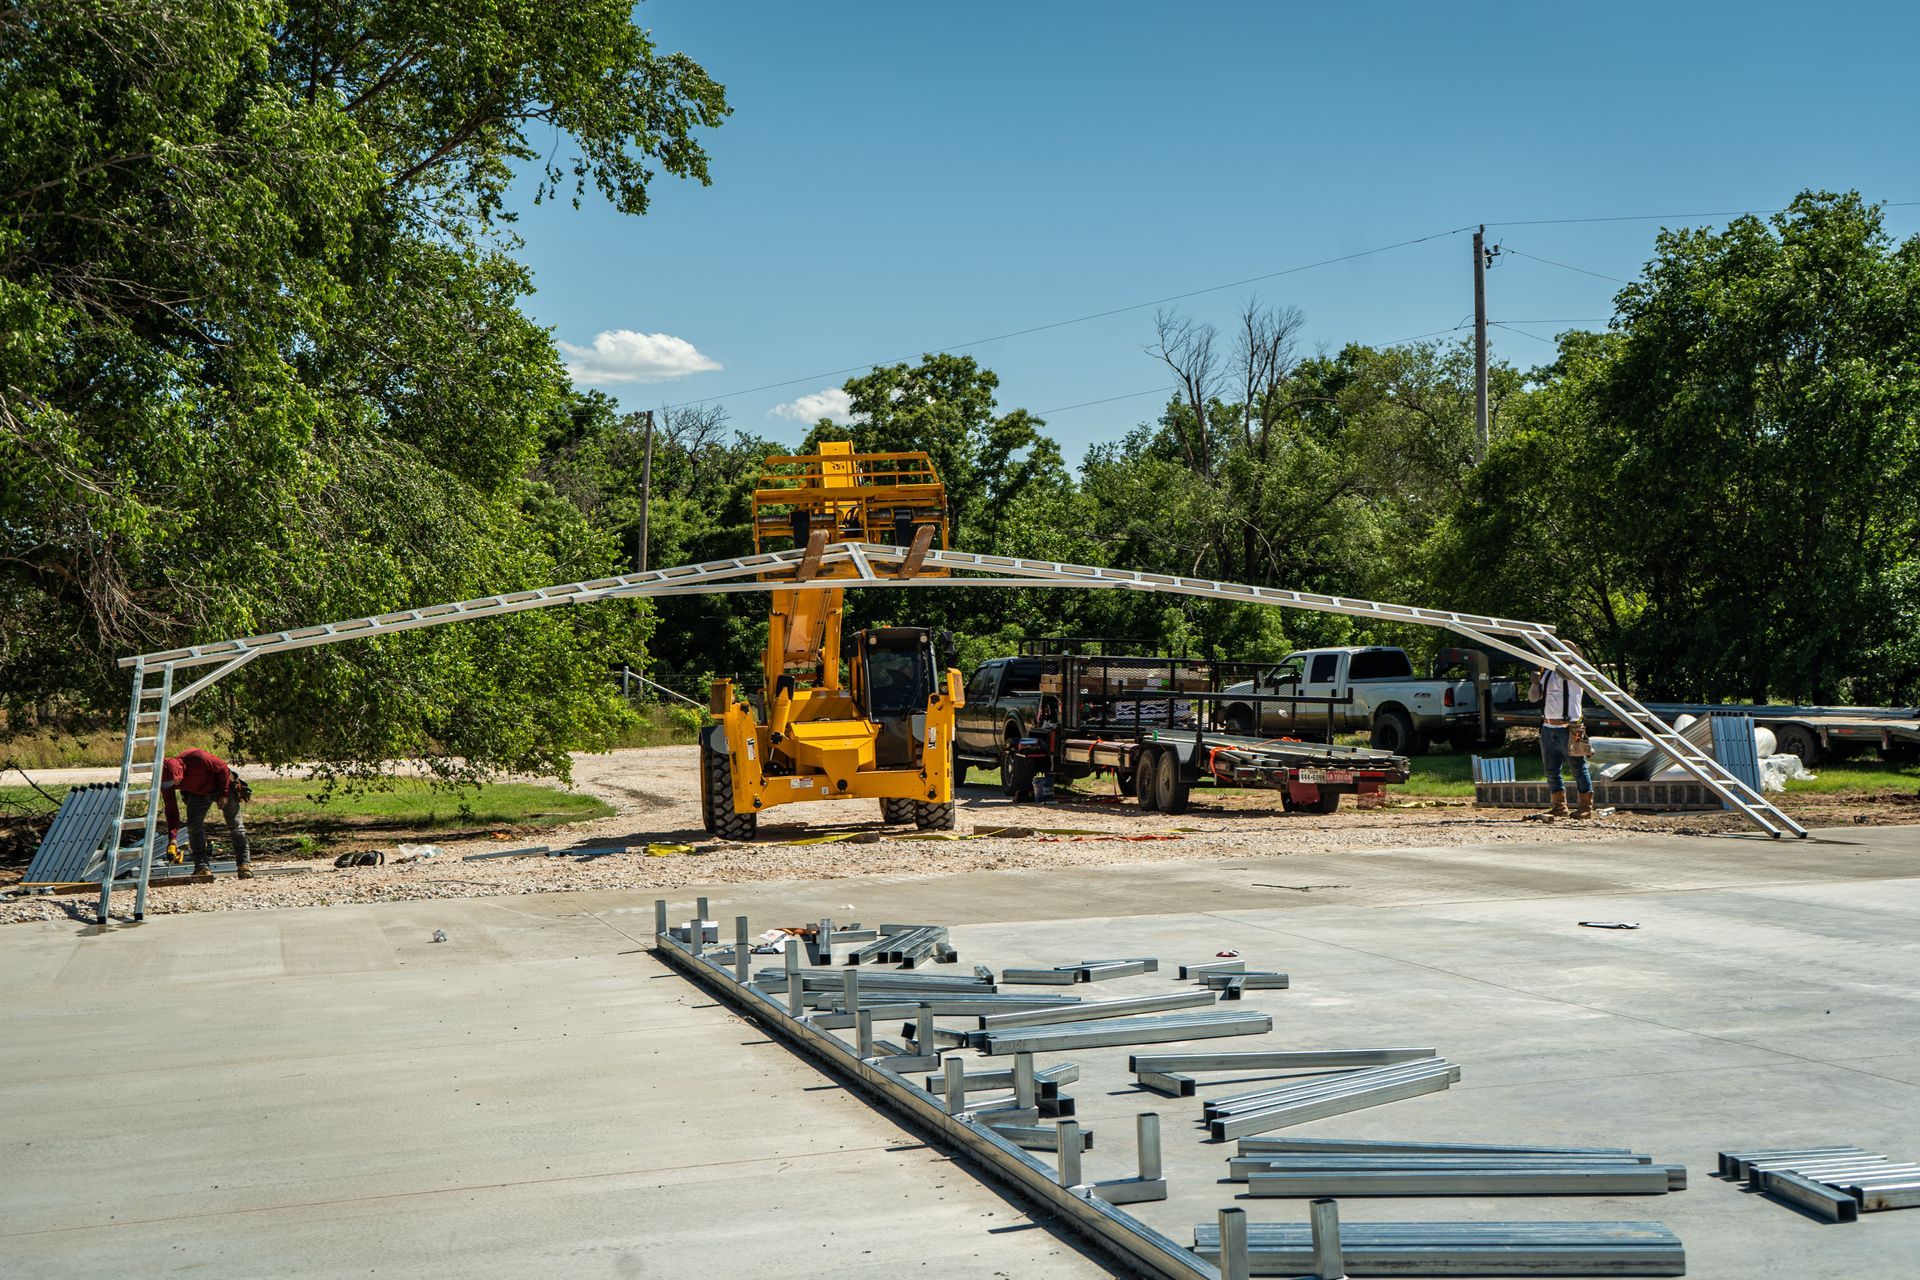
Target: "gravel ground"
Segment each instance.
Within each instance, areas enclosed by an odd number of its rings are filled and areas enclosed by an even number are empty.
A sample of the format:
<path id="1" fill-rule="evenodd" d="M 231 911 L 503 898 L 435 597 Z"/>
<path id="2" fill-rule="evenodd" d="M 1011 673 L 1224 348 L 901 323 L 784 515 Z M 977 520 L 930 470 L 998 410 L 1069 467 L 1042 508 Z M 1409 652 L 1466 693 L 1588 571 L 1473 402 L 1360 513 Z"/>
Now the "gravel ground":
<path id="1" fill-rule="evenodd" d="M 1035 835 L 916 841 L 911 828 L 879 826 L 877 802 L 794 806 L 760 825 L 761 839 L 750 846 L 712 841 L 700 827 L 694 747 L 632 749 L 575 758 L 574 785 L 615 805 L 615 816 L 562 828 L 530 840 L 447 842 L 437 857 L 404 865 L 337 870 L 328 863 L 304 872 L 153 888 L 148 904 L 151 914 L 612 889 L 654 890 L 709 883 L 831 878 L 875 874 L 939 875 L 986 869 L 1027 869 L 1278 855 L 1294 852 L 1441 847 L 1488 843 L 1629 840 L 1642 833 L 1737 831 L 1745 824 L 1727 814 L 1613 815 L 1585 822 L 1532 820 L 1522 811 L 1477 810 L 1466 800 L 1399 802 L 1407 807 L 1343 811 L 1326 816 L 1286 814 L 1263 792 L 1210 798 L 1198 787 L 1189 813 L 1175 817 L 1146 813 L 1101 793 L 1097 781 L 1049 806 L 1014 805 L 992 788 L 967 787 L 958 818 L 958 834 L 970 836 L 1011 826 L 1036 829 Z M 1825 796 L 1792 805 L 1796 817 L 1809 825 L 1916 821 L 1917 807 Z M 461 855 L 537 842 L 560 850 L 652 842 L 693 844 L 693 854 L 656 857 L 637 852 L 598 857 L 541 857 L 462 862 Z M 0 923 L 91 918 L 93 896 L 35 897 L 0 903 Z M 836 833 L 859 842 L 790 843 Z M 260 868 L 303 865 L 261 861 Z"/>

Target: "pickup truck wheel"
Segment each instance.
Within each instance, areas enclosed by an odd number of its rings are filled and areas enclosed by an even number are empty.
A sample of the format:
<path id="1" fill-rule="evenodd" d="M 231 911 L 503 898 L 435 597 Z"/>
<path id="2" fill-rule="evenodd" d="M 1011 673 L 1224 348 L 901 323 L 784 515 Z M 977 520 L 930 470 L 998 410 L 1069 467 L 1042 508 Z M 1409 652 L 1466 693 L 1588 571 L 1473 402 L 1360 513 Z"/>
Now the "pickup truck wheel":
<path id="1" fill-rule="evenodd" d="M 1033 796 L 1033 780 L 1038 772 L 1037 762 L 1024 757 L 1012 756 L 1003 777 L 1005 790 L 1015 801 L 1024 802 L 1031 801 Z"/>
<path id="2" fill-rule="evenodd" d="M 714 835 L 725 840 L 745 842 L 754 840 L 757 831 L 757 813 L 739 814 L 734 812 L 734 797 L 730 759 L 703 742 L 701 746 L 701 790 L 703 827 Z"/>
<path id="3" fill-rule="evenodd" d="M 1016 757 L 1014 753 L 1015 741 L 1009 740 L 1002 744 L 999 760 L 1000 764 L 1000 786 L 1005 795 L 1015 798 L 1020 798 L 1014 780 Z"/>
<path id="4" fill-rule="evenodd" d="M 1370 744 L 1374 749 L 1410 757 L 1425 753 L 1427 744 L 1423 735 L 1417 733 L 1409 716 L 1401 710 L 1387 710 L 1378 714 L 1373 723 Z"/>
<path id="5" fill-rule="evenodd" d="M 1236 706 L 1229 710 L 1226 717 L 1226 732 L 1231 735 L 1252 737 L 1255 733 L 1254 720 L 1251 710 L 1245 707 Z"/>
<path id="6" fill-rule="evenodd" d="M 1140 752 L 1138 765 L 1134 780 L 1139 806 L 1143 812 L 1157 811 L 1158 750 L 1147 749 Z"/>
<path id="7" fill-rule="evenodd" d="M 1777 748 L 1779 752 L 1797 755 L 1806 767 L 1811 768 L 1821 763 L 1822 753 L 1818 739 L 1810 729 L 1797 724 L 1785 724 L 1776 731 Z"/>
<path id="8" fill-rule="evenodd" d="M 1172 815 L 1183 814 L 1187 810 L 1189 798 L 1189 784 L 1180 762 L 1171 750 L 1161 750 L 1155 774 L 1155 789 L 1156 807 L 1160 812 Z"/>
<path id="9" fill-rule="evenodd" d="M 915 801 L 909 798 L 881 798 L 882 821 L 889 825 L 906 823 L 915 820 Z"/>
<path id="10" fill-rule="evenodd" d="M 1130 797 L 1138 794 L 1138 779 L 1135 772 L 1128 770 L 1118 770 L 1115 775 L 1117 788 L 1120 795 L 1124 797 Z"/>

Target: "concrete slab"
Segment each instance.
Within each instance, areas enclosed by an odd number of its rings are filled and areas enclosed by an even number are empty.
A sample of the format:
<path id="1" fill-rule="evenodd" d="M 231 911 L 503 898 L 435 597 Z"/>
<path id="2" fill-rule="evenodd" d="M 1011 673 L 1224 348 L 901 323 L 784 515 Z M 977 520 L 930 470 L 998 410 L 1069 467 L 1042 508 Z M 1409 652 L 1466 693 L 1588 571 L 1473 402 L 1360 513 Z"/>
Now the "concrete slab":
<path id="1" fill-rule="evenodd" d="M 645 1276 L 674 1273 L 882 1275 L 926 1260 L 928 1239 L 941 1240 L 941 1275 L 1077 1277 L 1106 1274 L 1075 1249 L 665 971 L 626 933 L 579 912 L 556 917 L 492 901 L 463 901 L 175 918 L 94 938 L 36 925 L 0 933 L 0 970 L 12 978 L 0 1051 L 0 1252 L 7 1274 L 47 1277 L 185 1273 L 200 1276 Z"/>
<path id="2" fill-rule="evenodd" d="M 9 1034 L 0 1039 L 0 1257 L 21 1274 L 621 1276 L 709 1273 L 1074 1277 L 1104 1270 L 643 954 L 653 904 L 629 894 L 572 894 L 166 918 L 101 934 L 58 924 L 0 929 L 0 983 Z M 1905 1276 L 1920 1253 L 1920 1213 L 1868 1215 L 1859 1225 L 1825 1226 L 1710 1177 L 1719 1148 L 1839 1140 L 1920 1158 L 1920 828 L 1877 828 L 1791 843 L 1723 838 L 1255 858 L 1225 863 L 713 887 L 714 914 L 765 924 L 852 918 L 948 921 L 966 966 L 1157 954 L 1162 972 L 1100 985 L 1100 998 L 1175 991 L 1174 966 L 1238 947 L 1253 966 L 1290 971 L 1293 990 L 1248 992 L 1245 1007 L 1275 1014 L 1272 1035 L 1210 1047 L 1306 1048 L 1433 1044 L 1464 1068 L 1453 1090 L 1302 1127 L 1316 1136 L 1626 1144 L 1690 1166 L 1692 1189 L 1665 1197 L 1348 1200 L 1348 1220 L 1654 1218 L 1687 1240 L 1693 1275 Z M 1088 1178 L 1131 1174 L 1133 1115 L 1161 1112 L 1173 1199 L 1133 1211 L 1179 1240 L 1239 1191 L 1220 1181 L 1231 1146 L 1204 1142 L 1198 1102 L 1141 1093 L 1125 1070 L 1125 1050 L 1084 1050 L 1074 1097 L 1097 1138 Z M 1303 1220 L 1304 1204 L 1244 1200 L 1255 1221 Z M 1578 919 L 1639 920 L 1636 932 L 1587 931 Z M 1247 1087 L 1209 1075 L 1202 1099 Z"/>

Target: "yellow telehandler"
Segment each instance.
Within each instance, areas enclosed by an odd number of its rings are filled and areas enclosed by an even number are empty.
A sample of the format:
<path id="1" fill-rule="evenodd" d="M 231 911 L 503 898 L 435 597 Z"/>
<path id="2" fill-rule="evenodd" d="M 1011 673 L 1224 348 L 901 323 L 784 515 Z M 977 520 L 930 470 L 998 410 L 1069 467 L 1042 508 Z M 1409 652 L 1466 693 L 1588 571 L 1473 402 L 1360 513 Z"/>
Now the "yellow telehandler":
<path id="1" fill-rule="evenodd" d="M 883 821 L 942 831 L 954 827 L 953 722 L 963 699 L 960 672 L 940 666 L 947 639 L 921 627 L 884 627 L 842 635 L 843 587 L 799 586 L 771 591 L 769 626 L 759 696 L 739 696 L 731 679 L 712 682 L 709 708 L 720 723 L 703 730 L 699 753 L 704 828 L 725 840 L 752 840 L 760 813 L 776 805 L 822 800 L 879 800 Z M 755 551 L 804 548 L 801 562 L 775 579 L 823 583 L 860 576 L 849 562 L 820 563 L 828 545 L 841 542 L 884 543 L 910 549 L 896 573 L 917 576 L 927 549 L 947 546 L 946 494 L 925 452 L 856 453 L 848 442 L 823 442 L 817 455 L 770 458 L 752 497 Z"/>

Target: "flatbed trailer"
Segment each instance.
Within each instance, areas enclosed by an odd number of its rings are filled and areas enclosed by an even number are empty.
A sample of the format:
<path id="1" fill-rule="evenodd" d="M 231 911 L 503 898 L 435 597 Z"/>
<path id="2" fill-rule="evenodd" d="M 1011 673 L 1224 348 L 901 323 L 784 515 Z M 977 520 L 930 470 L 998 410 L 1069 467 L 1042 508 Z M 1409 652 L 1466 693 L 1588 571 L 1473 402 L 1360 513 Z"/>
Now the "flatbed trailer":
<path id="1" fill-rule="evenodd" d="M 1338 809 L 1341 795 L 1373 793 L 1409 780 L 1408 758 L 1368 748 L 1205 732 L 1198 729 L 1151 729 L 1134 738 L 1075 736 L 1065 731 L 1041 728 L 1035 738 L 1023 740 L 1020 754 L 1070 776 L 1110 774 L 1118 778 L 1123 794 L 1133 795 L 1145 810 L 1184 813 L 1192 784 L 1202 781 L 1225 787 L 1280 790 L 1285 810 L 1328 814 Z"/>
<path id="2" fill-rule="evenodd" d="M 1281 791 L 1285 810 L 1332 813 L 1345 793 L 1369 794 L 1409 779 L 1408 758 L 1372 748 L 1223 732 L 1219 727 L 1226 703 L 1248 701 L 1248 693 L 1226 691 L 1246 678 L 1246 664 L 1103 651 L 1096 654 L 1058 653 L 1045 654 L 1035 717 L 1010 752 L 1010 791 L 1019 796 L 1036 774 L 1071 778 L 1112 774 L 1122 794 L 1135 797 L 1144 810 L 1184 813 L 1194 783 Z M 1295 695 L 1253 695 L 1253 702 L 1278 701 L 1331 708 L 1343 699 Z"/>
<path id="3" fill-rule="evenodd" d="M 1908 762 L 1920 758 L 1920 708 L 1838 707 L 1672 703 L 1647 702 L 1648 709 L 1670 724 L 1681 715 L 1737 714 L 1751 716 L 1755 723 L 1774 732 L 1780 752 L 1795 754 L 1811 768 L 1829 757 L 1840 759 L 1874 747 L 1886 760 Z M 1532 704 L 1497 704 L 1492 709 L 1493 720 L 1505 726 L 1538 726 L 1540 709 Z M 1626 731 L 1626 725 L 1589 701 L 1584 721 L 1591 729 Z"/>

